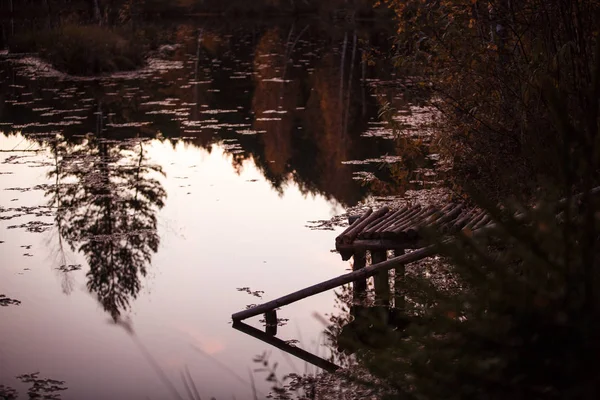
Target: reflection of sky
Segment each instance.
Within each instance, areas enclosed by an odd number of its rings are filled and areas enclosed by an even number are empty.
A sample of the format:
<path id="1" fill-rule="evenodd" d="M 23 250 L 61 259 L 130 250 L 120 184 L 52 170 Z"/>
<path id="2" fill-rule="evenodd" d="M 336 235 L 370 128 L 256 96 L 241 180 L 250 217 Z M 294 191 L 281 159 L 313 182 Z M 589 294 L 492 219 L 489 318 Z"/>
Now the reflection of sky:
<path id="1" fill-rule="evenodd" d="M 165 207 L 158 214 L 161 244 L 153 259 L 138 299 L 132 301 L 130 316 L 138 339 L 149 351 L 183 395 L 180 373 L 187 364 L 203 398 L 247 398 L 250 394 L 249 371 L 255 368 L 252 358 L 266 350 L 272 351 L 272 360 L 279 362 L 279 373 L 306 370 L 304 362 L 283 357 L 279 351 L 231 328 L 229 315 L 245 308 L 246 304 L 263 302 L 339 274 L 347 267 L 331 250 L 336 232 L 312 231 L 305 227 L 307 220 L 324 219 L 343 210 L 320 196 L 304 197 L 292 182 L 279 196 L 249 160 L 238 174 L 231 165 L 231 157 L 214 145 L 210 153 L 200 148 L 154 141 L 148 148 L 149 159 L 163 166 L 166 174 L 163 184 L 168 194 Z M 169 394 L 140 350 L 123 329 L 109 323 L 110 319 L 85 288 L 85 260 L 82 254 L 67 254 L 67 263 L 83 263 L 83 270 L 70 273 L 74 290 L 70 296 L 63 295 L 64 277 L 53 269 L 59 265 L 57 229 L 41 233 L 30 233 L 22 229 L 6 229 L 33 219 L 52 222 L 52 217 L 25 217 L 0 221 L 2 264 L 0 271 L 0 292 L 22 301 L 20 306 L 3 307 L 0 328 L 0 383 L 22 388 L 12 377 L 18 374 L 40 371 L 40 375 L 66 381 L 68 389 L 63 398 L 167 398 Z M 29 188 L 50 181 L 46 179 L 47 166 L 30 167 L 36 164 L 6 164 L 5 160 L 16 153 L 0 153 L 0 205 L 5 208 L 46 204 L 42 191 L 7 191 L 11 187 Z M 328 292 L 284 308 L 277 316 L 290 319 L 288 325 L 280 329 L 280 338 L 300 340 L 302 347 L 315 352 L 323 326 L 310 315 L 315 311 L 326 313 L 332 310 L 334 293 Z M 20 136 L 0 137 L 0 149 L 26 148 L 34 145 Z M 235 289 L 245 286 L 266 292 L 262 300 Z M 52 161 L 41 153 L 20 153 L 30 161 Z M 257 386 L 266 392 L 265 374 L 252 373 Z"/>

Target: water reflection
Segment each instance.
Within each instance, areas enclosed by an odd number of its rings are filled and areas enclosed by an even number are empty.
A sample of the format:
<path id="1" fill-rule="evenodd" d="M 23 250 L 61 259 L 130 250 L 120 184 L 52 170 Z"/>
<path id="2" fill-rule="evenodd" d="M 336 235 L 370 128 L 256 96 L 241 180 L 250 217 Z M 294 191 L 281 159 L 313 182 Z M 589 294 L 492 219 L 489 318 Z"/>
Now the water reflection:
<path id="1" fill-rule="evenodd" d="M 59 400 L 62 398 L 60 393 L 68 389 L 63 381 L 47 378 L 41 378 L 39 372 L 35 373 L 25 374 L 17 376 L 17 379 L 23 383 L 31 385 L 27 391 L 29 399 Z M 0 384 L 0 397 L 4 400 L 15 400 L 19 398 L 19 394 L 14 388 Z"/>
<path id="2" fill-rule="evenodd" d="M 333 372 L 340 368 L 333 363 L 303 349 L 287 342 L 268 333 L 255 328 L 240 321 L 235 321 L 233 324 L 233 328 L 245 333 L 268 344 L 277 348 L 317 367 L 329 372 Z"/>
<path id="3" fill-rule="evenodd" d="M 64 339 L 68 335 L 78 347 L 73 353 L 94 361 L 86 370 L 120 382 L 132 397 L 161 390 L 155 376 L 142 370 L 128 340 L 124 345 L 86 303 L 87 296 L 77 297 L 78 277 L 116 323 L 123 320 L 135 300 L 135 318 L 139 333 L 166 374 L 178 374 L 187 363 L 201 390 L 222 399 L 250 391 L 189 353 L 190 341 L 240 376 L 248 376 L 244 363 L 257 353 L 256 340 L 231 329 L 226 323 L 231 313 L 245 304 L 247 299 L 235 298 L 235 288 L 248 285 L 275 296 L 335 275 L 345 266 L 330 251 L 333 232 L 312 232 L 304 227 L 308 219 L 328 218 L 372 194 L 388 193 L 359 178 L 362 171 L 389 182 L 388 162 L 383 162 L 380 154 L 395 154 L 395 144 L 378 119 L 377 92 L 370 83 L 391 77 L 382 69 L 376 69 L 365 62 L 366 48 L 377 44 L 378 36 L 370 28 L 328 29 L 299 21 L 294 24 L 233 29 L 181 23 L 167 29 L 174 44 L 149 58 L 149 67 L 138 73 L 81 81 L 51 74 L 16 60 L 0 62 L 0 128 L 7 133 L 8 150 L 21 141 L 50 149 L 50 159 L 37 162 L 48 170 L 43 216 L 56 226 L 59 259 L 51 267 L 63 274 L 63 292 L 74 293 L 66 300 L 52 293 L 54 275 L 47 277 L 38 269 L 25 279 L 11 282 L 17 290 L 5 293 L 23 300 L 21 307 L 7 307 L 8 312 L 22 311 L 28 326 L 6 324 L 0 327 L 11 343 L 33 342 L 35 355 L 48 352 L 36 332 L 51 330 L 47 337 Z M 298 338 L 305 349 L 320 345 L 323 325 L 310 316 L 316 309 L 326 313 L 333 299 L 320 297 L 284 310 L 291 322 L 277 328 L 280 336 Z M 80 382 L 72 354 L 56 355 L 46 363 L 15 351 L 7 356 L 21 373 L 35 369 L 54 371 L 54 364 L 64 365 L 70 373 L 57 378 Z M 32 268 L 43 246 L 26 231 L 13 234 L 33 247 L 31 260 L 12 251 L 15 266 Z M 89 387 L 102 392 L 98 398 L 119 398 L 121 386 L 99 388 L 96 381 L 70 387 L 69 393 L 86 393 Z M 160 274 L 147 297 L 141 289 L 152 260 Z M 10 164 L 16 174 L 35 187 L 41 179 L 23 165 Z M 179 237 L 156 222 L 160 211 L 160 219 L 173 223 Z M 45 304 L 31 300 L 26 294 L 40 291 Z M 39 208 L 36 189 L 26 198 Z M 13 270 L 0 270 L 1 277 L 13 279 Z M 302 251 L 291 254 L 289 244 L 295 242 Z M 298 330 L 310 330 L 303 342 Z M 8 186 L 19 185 L 3 174 Z M 27 286 L 30 281 L 37 283 L 36 290 Z M 293 369 L 295 360 L 283 360 Z M 88 346 L 91 336 L 99 345 Z M 199 209 L 208 210 L 201 216 L 194 213 Z M 115 359 L 123 366 L 114 369 Z M 392 192 L 393 181 L 385 189 Z"/>
<path id="4" fill-rule="evenodd" d="M 359 172 L 365 170 L 383 180 L 390 179 L 389 172 L 372 163 L 360 165 L 349 163 L 354 160 L 379 159 L 381 155 L 395 153 L 395 144 L 387 135 L 371 132 L 363 138 L 378 119 L 378 106 L 371 83 L 390 78 L 386 70 L 367 65 L 367 49 L 378 43 L 379 36 L 369 28 L 325 30 L 319 24 L 298 22 L 290 25 L 258 27 L 229 31 L 183 24 L 171 29 L 176 45 L 154 55 L 147 69 L 139 73 L 100 79 L 92 82 L 39 77 L 34 81 L 23 76 L 32 73 L 30 66 L 17 63 L 3 64 L 3 73 L 7 78 L 2 88 L 3 106 L 0 110 L 0 123 L 8 123 L 9 128 L 31 134 L 60 130 L 68 141 L 84 132 L 96 132 L 98 104 L 104 113 L 104 126 L 112 128 L 107 134 L 112 139 L 136 136 L 178 138 L 206 149 L 219 142 L 233 157 L 234 168 L 241 168 L 245 160 L 252 160 L 280 194 L 288 184 L 297 185 L 307 195 L 319 194 L 344 205 L 354 205 L 370 192 Z"/>
<path id="5" fill-rule="evenodd" d="M 3 294 L 0 294 L 0 306 L 5 307 L 12 305 L 20 305 L 21 303 L 19 300 L 13 299 Z"/>
<path id="6" fill-rule="evenodd" d="M 90 269 L 87 273 L 87 289 L 96 295 L 104 308 L 116 320 L 122 310 L 128 307 L 131 299 L 135 299 L 141 287 L 140 278 L 146 275 L 148 265 L 159 244 L 156 212 L 164 206 L 166 193 L 156 176 L 163 172 L 159 165 L 149 163 L 144 148 L 144 140 L 113 141 L 90 134 L 75 144 L 67 144 L 60 135 L 52 142 L 52 153 L 56 164 L 48 175 L 56 182 L 46 192 L 50 205 L 56 208 L 55 220 L 60 237 L 59 246 L 65 240 L 73 250 L 84 253 Z M 59 269 L 69 267 L 62 264 Z"/>

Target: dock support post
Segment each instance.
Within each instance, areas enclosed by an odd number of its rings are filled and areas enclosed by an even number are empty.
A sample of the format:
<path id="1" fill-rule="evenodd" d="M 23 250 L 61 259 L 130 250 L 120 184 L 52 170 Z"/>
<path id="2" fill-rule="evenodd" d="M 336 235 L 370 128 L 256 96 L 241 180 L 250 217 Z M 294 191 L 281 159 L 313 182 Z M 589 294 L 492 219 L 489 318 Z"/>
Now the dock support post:
<path id="1" fill-rule="evenodd" d="M 405 265 L 403 264 L 395 268 L 394 281 L 394 306 L 396 309 L 403 310 L 405 309 L 405 298 L 400 288 L 403 283 L 404 285 L 405 271 Z M 397 257 L 401 255 L 405 254 L 405 250 L 395 249 L 394 252 L 394 257 Z"/>
<path id="2" fill-rule="evenodd" d="M 382 271 L 378 271 L 374 276 L 374 281 L 375 295 L 376 303 L 385 306 L 390 306 L 390 298 L 389 275 L 387 269 Z M 387 260 L 387 250 L 372 250 L 371 255 L 372 265 L 374 265 Z"/>
<path id="3" fill-rule="evenodd" d="M 265 319 L 265 333 L 269 335 L 274 336 L 277 334 L 277 330 L 278 324 L 276 309 L 272 309 L 274 310 L 267 311 L 264 315 Z"/>
<path id="4" fill-rule="evenodd" d="M 361 249 L 356 249 L 353 256 L 353 271 L 358 271 L 366 266 L 366 251 Z M 360 279 L 353 282 L 353 289 L 354 297 L 365 295 L 364 294 L 367 288 L 367 284 L 366 279 Z"/>

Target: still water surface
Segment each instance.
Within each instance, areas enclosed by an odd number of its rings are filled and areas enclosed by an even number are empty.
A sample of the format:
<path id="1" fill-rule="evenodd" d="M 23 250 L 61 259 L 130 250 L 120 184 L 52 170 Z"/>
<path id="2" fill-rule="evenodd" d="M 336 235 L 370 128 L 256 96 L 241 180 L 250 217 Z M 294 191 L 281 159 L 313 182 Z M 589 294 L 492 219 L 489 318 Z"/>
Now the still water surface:
<path id="1" fill-rule="evenodd" d="M 279 374 L 315 372 L 316 368 L 231 328 L 230 314 L 342 273 L 351 266 L 332 251 L 338 230 L 310 230 L 310 221 L 327 220 L 372 195 L 381 194 L 369 183 L 375 175 L 380 183 L 390 179 L 384 164 L 397 163 L 392 137 L 378 118 L 378 100 L 395 77 L 366 62 L 365 50 L 377 45 L 383 34 L 372 29 L 343 28 L 324 31 L 313 23 L 295 23 L 282 26 L 218 29 L 192 24 L 180 24 L 171 30 L 172 45 L 153 55 L 145 70 L 96 79 L 75 79 L 56 72 L 31 57 L 0 59 L 0 252 L 0 293 L 17 301 L 0 308 L 0 382 L 25 394 L 28 388 L 15 376 L 39 371 L 41 377 L 65 381 L 64 399 L 172 398 L 174 389 L 184 395 L 182 375 L 187 368 L 202 398 L 252 398 L 254 385 L 260 398 L 268 394 L 271 385 L 252 359 L 266 351 Z M 329 356 L 322 319 L 334 312 L 334 293 L 327 292 L 279 310 L 279 337 L 319 355 Z M 419 113 L 418 107 L 403 103 L 405 116 Z M 259 319 L 248 323 L 262 329 Z"/>

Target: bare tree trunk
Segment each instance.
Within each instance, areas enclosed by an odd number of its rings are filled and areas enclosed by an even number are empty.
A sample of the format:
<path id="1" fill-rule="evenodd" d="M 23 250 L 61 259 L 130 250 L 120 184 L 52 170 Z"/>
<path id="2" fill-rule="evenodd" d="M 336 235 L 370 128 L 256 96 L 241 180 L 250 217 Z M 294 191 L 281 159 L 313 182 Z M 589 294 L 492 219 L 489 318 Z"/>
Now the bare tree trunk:
<path id="1" fill-rule="evenodd" d="M 9 0 L 9 7 L 10 17 L 11 33 L 11 37 L 14 37 L 14 9 L 13 0 Z"/>
<path id="2" fill-rule="evenodd" d="M 496 45 L 498 55 L 496 65 L 496 72 L 498 79 L 502 80 L 506 79 L 507 69 L 507 65 L 509 61 L 509 56 L 507 48 L 507 37 L 508 33 L 506 25 L 508 23 L 509 9 L 509 4 L 508 0 L 500 0 L 495 6 L 490 8 L 489 14 L 490 20 L 490 28 L 491 42 Z M 513 109 L 514 104 L 511 101 L 510 93 L 507 93 L 506 87 L 502 86 L 500 91 L 502 100 L 502 111 L 505 117 L 509 119 L 514 112 Z"/>
<path id="3" fill-rule="evenodd" d="M 44 4 L 46 11 L 47 15 L 46 24 L 47 29 L 51 29 L 53 24 L 52 25 L 51 11 L 50 6 L 48 0 L 44 0 Z"/>
<path id="4" fill-rule="evenodd" d="M 93 7 L 94 19 L 100 26 L 101 24 L 101 13 L 100 9 L 99 0 L 93 0 Z"/>
<path id="5" fill-rule="evenodd" d="M 346 31 L 345 33 L 342 52 L 342 55 L 340 63 L 340 80 L 339 103 L 339 108 L 340 112 L 343 112 L 343 103 L 344 105 L 343 98 L 344 88 L 345 62 L 347 46 L 348 38 L 348 32 Z M 344 134 L 343 130 L 341 130 L 340 135 Z"/>
<path id="6" fill-rule="evenodd" d="M 357 47 L 357 35 L 355 30 L 353 36 L 353 47 L 351 59 L 350 64 L 350 70 L 348 80 L 348 86 L 346 100 L 346 106 L 341 110 L 345 113 L 343 123 L 343 134 L 345 139 L 348 129 L 348 123 L 350 111 L 352 91 L 352 82 L 354 67 L 356 53 Z"/>
<path id="7" fill-rule="evenodd" d="M 293 49 L 291 40 L 295 27 L 295 22 L 293 22 L 287 37 L 285 44 L 285 49 L 286 47 L 284 58 L 284 64 L 281 78 L 283 83 L 280 86 L 280 90 L 278 98 L 278 106 L 283 104 L 283 98 L 284 94 L 285 84 L 284 85 L 287 70 L 290 60 Z"/>
<path id="8" fill-rule="evenodd" d="M 8 44 L 7 46 L 8 40 L 7 35 L 5 31 L 5 26 L 3 22 L 1 25 L 0 23 L 0 39 L 2 44 L 2 48 L 3 50 L 7 48 Z"/>
<path id="9" fill-rule="evenodd" d="M 363 117 L 366 117 L 367 113 L 367 109 L 366 88 L 366 57 L 362 56 L 361 59 L 361 79 L 362 109 L 362 113 Z"/>
<path id="10" fill-rule="evenodd" d="M 199 93 L 200 89 L 200 85 L 197 83 L 199 79 L 199 72 L 201 51 L 201 47 L 203 35 L 203 30 L 199 28 L 197 36 L 196 57 L 194 68 L 194 82 L 195 80 L 194 89 L 194 101 L 195 105 L 193 108 L 193 114 L 192 116 L 194 120 L 199 120 L 199 112 L 200 106 L 199 101 L 200 97 Z"/>
<path id="11" fill-rule="evenodd" d="M 96 133 L 97 137 L 101 137 L 103 128 L 103 118 L 102 105 L 102 101 L 99 101 L 98 106 L 97 118 L 96 125 Z"/>

